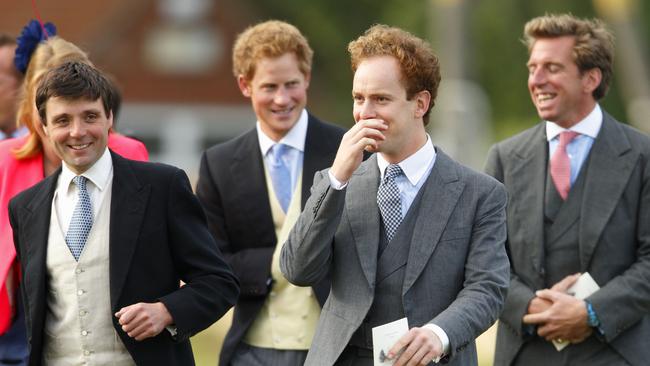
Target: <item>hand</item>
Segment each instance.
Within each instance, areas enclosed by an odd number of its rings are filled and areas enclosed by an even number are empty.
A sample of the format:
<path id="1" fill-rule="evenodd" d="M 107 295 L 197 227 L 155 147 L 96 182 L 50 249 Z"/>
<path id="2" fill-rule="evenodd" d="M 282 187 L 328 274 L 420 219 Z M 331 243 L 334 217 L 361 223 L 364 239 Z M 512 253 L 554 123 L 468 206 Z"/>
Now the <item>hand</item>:
<path id="1" fill-rule="evenodd" d="M 529 314 L 533 314 L 542 312 L 548 309 L 552 305 L 551 301 L 537 297 L 534 297 L 529 304 L 527 312 Z M 582 274 L 578 273 L 571 275 L 567 276 L 563 279 L 552 286 L 551 289 L 552 290 L 566 293 L 567 291 L 575 282 L 580 276 Z"/>
<path id="2" fill-rule="evenodd" d="M 122 326 L 123 331 L 127 333 L 129 337 L 134 338 L 139 341 L 158 335 L 166 326 L 173 324 L 173 319 L 166 307 L 161 301 L 154 303 L 139 303 L 124 307 L 118 311 L 115 315 Z"/>
<path id="3" fill-rule="evenodd" d="M 552 286 L 551 289 L 552 290 L 566 293 L 571 286 L 576 282 L 581 275 L 581 273 L 577 273 L 575 274 L 566 276 L 566 277 Z"/>
<path id="4" fill-rule="evenodd" d="M 587 312 L 585 302 L 565 293 L 553 290 L 547 289 L 536 292 L 538 298 L 552 302 L 552 305 L 546 310 L 539 313 L 525 315 L 523 319 L 523 323 L 539 325 L 537 331 L 539 336 L 544 338 L 549 341 L 556 339 L 568 340 L 572 343 L 580 343 L 590 336 L 593 330 L 587 323 Z"/>
<path id="5" fill-rule="evenodd" d="M 381 120 L 373 119 L 363 120 L 358 122 L 349 130 L 344 135 L 342 139 L 336 156 L 331 169 L 331 172 L 338 181 L 342 183 L 348 182 L 352 174 L 359 166 L 363 159 L 363 151 L 376 152 L 379 146 L 379 142 L 385 139 L 383 132 L 387 129 L 387 125 Z"/>
<path id="6" fill-rule="evenodd" d="M 399 366 L 406 365 L 410 366 L 417 365 L 428 365 L 433 359 L 442 355 L 443 351 L 441 342 L 437 335 L 432 330 L 422 327 L 415 327 L 410 329 L 408 333 L 401 337 L 389 351 L 388 356 L 389 360 L 399 356 L 393 366 Z M 399 353 L 402 349 L 401 356 Z"/>

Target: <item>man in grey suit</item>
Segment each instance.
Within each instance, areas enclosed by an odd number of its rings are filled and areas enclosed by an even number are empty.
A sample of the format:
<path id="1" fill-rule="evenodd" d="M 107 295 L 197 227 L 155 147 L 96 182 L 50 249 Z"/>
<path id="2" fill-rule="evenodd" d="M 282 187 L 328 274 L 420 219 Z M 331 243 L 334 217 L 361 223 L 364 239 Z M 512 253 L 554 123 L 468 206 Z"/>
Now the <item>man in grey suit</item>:
<path id="1" fill-rule="evenodd" d="M 371 328 L 406 317 L 411 329 L 390 348 L 381 350 L 398 365 L 426 364 L 443 357 L 452 365 L 475 365 L 477 361 L 474 339 L 493 323 L 500 312 L 507 288 L 509 267 L 504 247 L 506 197 L 502 185 L 488 176 L 473 171 L 455 162 L 434 145 L 425 130 L 440 80 L 439 63 L 429 45 L 422 40 L 400 29 L 377 25 L 349 45 L 354 76 L 352 95 L 355 124 L 344 136 L 331 169 L 316 173 L 311 196 L 281 253 L 281 270 L 290 281 L 298 285 L 312 285 L 329 273 L 332 282 L 330 295 L 323 310 L 305 365 L 373 365 Z M 363 150 L 376 153 L 362 163 Z"/>
<path id="2" fill-rule="evenodd" d="M 569 15 L 536 17 L 525 25 L 525 40 L 530 53 L 528 86 L 533 102 L 543 122 L 493 147 L 488 156 L 487 172 L 505 184 L 509 196 L 507 247 L 512 267 L 511 285 L 498 330 L 495 365 L 647 365 L 650 355 L 647 343 L 650 338 L 650 160 L 650 140 L 647 136 L 617 121 L 601 109 L 597 101 L 605 96 L 612 76 L 613 38 L 600 21 L 579 19 Z M 588 271 L 600 288 L 582 301 L 569 290 L 580 274 Z M 571 342 L 563 351 L 557 351 L 551 340 Z"/>

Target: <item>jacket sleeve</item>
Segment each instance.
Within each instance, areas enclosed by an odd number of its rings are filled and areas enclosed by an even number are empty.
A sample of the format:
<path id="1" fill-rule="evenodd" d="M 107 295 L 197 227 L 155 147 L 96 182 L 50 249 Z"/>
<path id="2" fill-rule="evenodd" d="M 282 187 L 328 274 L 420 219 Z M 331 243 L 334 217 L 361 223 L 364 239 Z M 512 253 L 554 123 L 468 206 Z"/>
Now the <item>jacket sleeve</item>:
<path id="1" fill-rule="evenodd" d="M 299 286 L 312 286 L 328 275 L 333 253 L 332 246 L 336 232 L 342 216 L 345 199 L 346 190 L 336 190 L 331 188 L 327 170 L 315 173 L 311 194 L 305 207 L 282 249 L 280 259 L 280 269 L 289 282 Z"/>
<path id="2" fill-rule="evenodd" d="M 198 201 L 192 192 L 188 178 L 183 171 L 177 170 L 169 187 L 167 216 L 169 244 L 174 262 L 174 267 L 185 286 L 159 299 L 165 304 L 173 318 L 178 331 L 177 339 L 182 340 L 208 327 L 226 313 L 236 302 L 239 292 L 238 281 L 220 252 L 207 228 L 204 214 Z"/>
<path id="3" fill-rule="evenodd" d="M 197 195 L 207 216 L 208 227 L 218 246 L 240 282 L 241 299 L 267 296 L 271 283 L 270 271 L 274 247 L 244 248 L 235 248 L 228 235 L 222 195 L 227 193 L 222 191 L 213 177 L 216 173 L 211 170 L 206 153 L 204 153 L 201 160 L 199 178 L 197 184 Z"/>
<path id="4" fill-rule="evenodd" d="M 535 297 L 534 290 L 524 283 L 518 276 L 512 266 L 511 260 L 510 275 L 510 284 L 503 311 L 500 317 L 500 321 L 518 336 L 523 337 L 530 331 L 529 327 L 523 324 L 523 317 L 527 312 L 530 301 Z M 502 183 L 504 182 L 504 170 L 499 145 L 495 145 L 489 150 L 487 161 L 484 171 Z M 509 242 L 506 238 L 505 248 L 509 258 L 510 258 Z"/>

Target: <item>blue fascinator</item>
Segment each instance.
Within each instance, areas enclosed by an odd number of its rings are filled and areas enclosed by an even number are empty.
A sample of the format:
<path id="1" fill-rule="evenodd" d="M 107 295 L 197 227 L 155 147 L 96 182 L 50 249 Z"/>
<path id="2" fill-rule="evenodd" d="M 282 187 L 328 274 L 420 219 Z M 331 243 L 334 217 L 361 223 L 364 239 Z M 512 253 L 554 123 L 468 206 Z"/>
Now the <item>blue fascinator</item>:
<path id="1" fill-rule="evenodd" d="M 33 53 L 39 43 L 55 35 L 56 35 L 56 27 L 51 23 L 45 23 L 42 27 L 40 22 L 36 20 L 31 20 L 22 30 L 21 34 L 17 39 L 17 47 L 15 53 L 14 63 L 16 67 L 21 73 L 25 74 L 30 60 Z"/>

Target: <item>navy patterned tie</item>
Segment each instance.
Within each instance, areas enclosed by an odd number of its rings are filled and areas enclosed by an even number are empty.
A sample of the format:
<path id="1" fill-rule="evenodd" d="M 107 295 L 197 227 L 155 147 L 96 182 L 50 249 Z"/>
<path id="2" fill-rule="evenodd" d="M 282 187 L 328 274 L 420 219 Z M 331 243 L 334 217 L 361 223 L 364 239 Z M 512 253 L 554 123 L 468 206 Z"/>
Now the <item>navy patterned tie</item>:
<path id="1" fill-rule="evenodd" d="M 383 180 L 378 189 L 377 198 L 377 203 L 380 210 L 384 225 L 386 234 L 387 242 L 391 241 L 402 221 L 401 202 L 400 192 L 395 182 L 395 178 L 403 174 L 402 169 L 396 164 L 391 164 L 386 169 Z"/>
<path id="2" fill-rule="evenodd" d="M 86 242 L 89 233 L 93 225 L 92 206 L 89 195 L 86 188 L 87 178 L 82 176 L 77 176 L 72 179 L 78 190 L 78 200 L 74 209 L 70 224 L 65 239 L 68 246 L 76 261 L 78 261 Z"/>

